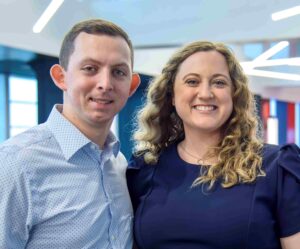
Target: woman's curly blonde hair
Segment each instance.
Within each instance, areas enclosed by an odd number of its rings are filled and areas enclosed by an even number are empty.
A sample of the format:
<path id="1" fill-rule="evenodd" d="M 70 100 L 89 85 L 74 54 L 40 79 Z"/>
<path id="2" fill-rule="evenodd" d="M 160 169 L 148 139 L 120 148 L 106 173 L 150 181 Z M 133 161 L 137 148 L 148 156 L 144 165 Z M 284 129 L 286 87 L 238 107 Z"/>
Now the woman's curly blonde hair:
<path id="1" fill-rule="evenodd" d="M 172 104 L 173 90 L 175 78 L 179 67 L 183 61 L 196 52 L 207 51 L 216 51 L 222 54 L 225 58 L 228 65 L 230 75 L 233 85 L 233 91 L 232 95 L 233 103 L 233 110 L 231 116 L 223 126 L 222 134 L 222 138 L 218 145 L 211 149 L 218 159 L 216 164 L 208 166 L 199 176 L 194 182 L 193 186 L 205 183 L 212 187 L 217 180 L 220 180 L 223 187 L 230 187 L 239 183 L 249 183 L 254 181 L 259 176 L 263 175 L 261 150 L 263 144 L 258 134 L 258 124 L 254 97 L 248 87 L 248 80 L 241 67 L 231 50 L 221 43 L 217 43 L 202 41 L 197 41 L 186 46 L 181 49 L 171 57 L 163 69 L 161 75 L 156 78 L 148 87 L 147 96 L 147 100 L 144 107 L 139 112 L 137 118 L 137 126 L 133 137 L 135 141 L 134 155 L 139 156 L 143 156 L 146 163 L 151 164 L 157 163 L 160 153 L 166 148 L 172 144 L 177 143 L 184 139 L 184 131 L 182 121 L 177 114 Z"/>

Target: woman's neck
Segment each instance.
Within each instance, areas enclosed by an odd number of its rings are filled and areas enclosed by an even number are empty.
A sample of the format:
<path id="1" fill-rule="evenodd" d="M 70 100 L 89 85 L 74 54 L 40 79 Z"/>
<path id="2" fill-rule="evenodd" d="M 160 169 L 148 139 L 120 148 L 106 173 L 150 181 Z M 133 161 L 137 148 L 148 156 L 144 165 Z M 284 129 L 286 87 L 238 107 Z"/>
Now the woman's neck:
<path id="1" fill-rule="evenodd" d="M 220 138 L 220 134 L 214 133 L 215 134 L 210 133 L 206 133 L 192 132 L 190 131 L 185 133 L 185 138 L 178 146 L 178 151 L 181 157 L 186 161 L 191 163 L 202 164 L 211 164 L 217 162 L 217 155 L 212 155 L 210 149 L 218 145 Z"/>

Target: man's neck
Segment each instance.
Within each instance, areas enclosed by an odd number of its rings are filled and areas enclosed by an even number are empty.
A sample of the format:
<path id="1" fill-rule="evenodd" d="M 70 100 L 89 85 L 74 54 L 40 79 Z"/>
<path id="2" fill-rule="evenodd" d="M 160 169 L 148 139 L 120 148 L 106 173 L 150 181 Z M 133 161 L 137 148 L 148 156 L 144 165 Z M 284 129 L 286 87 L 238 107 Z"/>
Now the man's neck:
<path id="1" fill-rule="evenodd" d="M 97 124 L 91 124 L 82 122 L 78 122 L 69 117 L 65 114 L 63 110 L 61 111 L 62 115 L 87 137 L 89 139 L 96 144 L 102 149 L 103 149 L 105 143 L 110 131 L 112 121 L 100 123 L 96 125 Z"/>
<path id="2" fill-rule="evenodd" d="M 104 148 L 104 145 L 109 134 L 110 130 L 110 125 L 103 127 L 89 127 L 91 126 L 86 127 L 82 126 L 83 127 L 77 127 L 83 134 L 102 149 Z"/>

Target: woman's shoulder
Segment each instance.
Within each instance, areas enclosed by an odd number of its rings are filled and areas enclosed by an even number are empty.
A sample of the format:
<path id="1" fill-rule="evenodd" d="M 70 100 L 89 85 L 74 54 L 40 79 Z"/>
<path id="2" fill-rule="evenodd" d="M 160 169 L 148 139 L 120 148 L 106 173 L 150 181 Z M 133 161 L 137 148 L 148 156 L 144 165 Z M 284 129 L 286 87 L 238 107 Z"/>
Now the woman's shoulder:
<path id="1" fill-rule="evenodd" d="M 279 146 L 277 145 L 265 144 L 263 148 L 263 161 L 265 168 L 275 167 L 279 167 L 283 170 L 293 175 L 300 180 L 300 151 L 299 147 L 295 144 L 287 144 Z"/>
<path id="2" fill-rule="evenodd" d="M 277 215 L 279 227 L 279 237 L 285 237 L 290 236 L 300 231 L 300 150 L 298 146 L 294 144 L 288 144 L 280 146 L 274 146 L 266 145 L 266 156 L 264 159 L 269 168 L 268 167 L 267 177 L 270 181 L 269 182 L 277 185 L 276 186 Z M 269 176 L 275 175 L 268 178 L 268 172 Z"/>
<path id="3" fill-rule="evenodd" d="M 130 159 L 128 163 L 127 171 L 126 172 L 127 180 L 129 179 L 132 181 L 144 181 L 144 179 L 146 179 L 151 178 L 155 170 L 156 166 L 156 164 L 152 164 L 146 163 L 145 158 L 145 153 L 142 153 L 138 155 L 133 154 Z"/>
<path id="4" fill-rule="evenodd" d="M 130 159 L 128 163 L 128 169 L 138 169 L 136 170 L 143 168 L 146 164 L 145 160 L 144 159 L 144 153 L 139 155 L 133 154 L 132 154 Z"/>
<path id="5" fill-rule="evenodd" d="M 130 159 L 128 165 L 128 169 L 142 170 L 148 167 L 156 167 L 160 162 L 166 160 L 164 159 L 169 160 L 175 156 L 176 154 L 176 145 L 171 145 L 160 152 L 158 156 L 157 161 L 156 163 L 147 163 L 145 160 L 145 156 L 147 152 L 148 151 L 137 153 L 139 154 L 133 154 Z"/>

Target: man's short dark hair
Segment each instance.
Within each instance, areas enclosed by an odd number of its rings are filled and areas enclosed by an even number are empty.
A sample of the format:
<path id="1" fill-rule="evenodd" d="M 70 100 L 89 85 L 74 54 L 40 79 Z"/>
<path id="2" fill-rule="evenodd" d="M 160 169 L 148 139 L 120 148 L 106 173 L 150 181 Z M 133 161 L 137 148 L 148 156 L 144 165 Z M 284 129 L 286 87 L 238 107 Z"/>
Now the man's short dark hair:
<path id="1" fill-rule="evenodd" d="M 106 35 L 116 37 L 118 36 L 124 39 L 128 45 L 130 49 L 131 53 L 131 63 L 133 68 L 133 48 L 132 43 L 125 31 L 115 24 L 111 22 L 105 20 L 97 19 L 93 19 L 89 20 L 83 21 L 73 26 L 71 30 L 67 33 L 64 39 L 60 50 L 59 59 L 60 65 L 67 71 L 70 56 L 74 51 L 75 45 L 74 47 L 74 42 L 77 36 L 82 32 L 89 33 L 87 34 Z"/>

